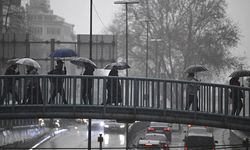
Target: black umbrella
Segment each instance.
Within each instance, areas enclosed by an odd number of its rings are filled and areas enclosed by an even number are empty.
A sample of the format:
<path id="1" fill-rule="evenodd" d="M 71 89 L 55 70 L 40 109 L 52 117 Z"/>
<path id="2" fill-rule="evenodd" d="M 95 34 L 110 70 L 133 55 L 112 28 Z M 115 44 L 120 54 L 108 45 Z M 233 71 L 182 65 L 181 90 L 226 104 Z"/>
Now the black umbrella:
<path id="1" fill-rule="evenodd" d="M 122 70 L 130 68 L 130 66 L 125 62 L 116 62 L 114 63 L 108 64 L 103 68 L 106 69 L 113 69 Z"/>
<path id="2" fill-rule="evenodd" d="M 76 58 L 75 58 L 72 60 L 70 62 L 75 65 L 82 67 L 91 66 L 92 67 L 97 68 L 96 64 L 94 62 L 87 58 L 82 57 L 78 57 Z"/>
<path id="3" fill-rule="evenodd" d="M 193 73 L 205 71 L 207 71 L 209 70 L 205 67 L 201 65 L 190 65 L 190 66 L 186 68 L 184 72 L 187 73 Z"/>
<path id="4" fill-rule="evenodd" d="M 231 73 L 229 77 L 241 77 L 250 76 L 250 70 L 236 70 L 238 71 L 233 71 L 235 72 Z"/>

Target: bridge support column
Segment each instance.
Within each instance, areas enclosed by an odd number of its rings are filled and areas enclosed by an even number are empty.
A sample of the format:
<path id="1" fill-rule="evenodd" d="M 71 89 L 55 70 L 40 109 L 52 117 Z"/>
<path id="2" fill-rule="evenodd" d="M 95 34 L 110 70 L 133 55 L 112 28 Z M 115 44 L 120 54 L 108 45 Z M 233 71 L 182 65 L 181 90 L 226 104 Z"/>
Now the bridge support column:
<path id="1" fill-rule="evenodd" d="M 88 123 L 89 121 L 88 126 L 88 150 L 91 150 L 91 128 L 92 122 L 91 124 L 91 119 L 88 119 Z"/>
<path id="2" fill-rule="evenodd" d="M 243 142 L 243 146 L 246 147 L 246 150 L 249 150 L 249 139 L 247 138 L 245 138 Z"/>

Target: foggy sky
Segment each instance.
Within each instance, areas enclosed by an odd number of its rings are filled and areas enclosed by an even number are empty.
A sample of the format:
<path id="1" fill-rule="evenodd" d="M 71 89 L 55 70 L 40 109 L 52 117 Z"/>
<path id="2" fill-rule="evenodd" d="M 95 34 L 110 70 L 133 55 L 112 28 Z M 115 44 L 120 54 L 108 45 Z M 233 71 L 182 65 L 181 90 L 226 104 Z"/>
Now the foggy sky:
<path id="1" fill-rule="evenodd" d="M 51 9 L 53 9 L 55 14 L 65 18 L 67 23 L 71 23 L 75 25 L 74 30 L 76 34 L 89 34 L 89 28 L 90 4 L 90 0 L 51 0 Z M 238 51 L 232 53 L 238 56 L 248 56 L 248 60 L 250 60 L 250 16 L 249 18 L 250 10 L 250 0 L 226 0 L 228 4 L 227 12 L 232 20 L 239 25 L 240 29 L 240 41 L 237 48 L 234 48 Z M 97 12 L 103 23 L 102 25 L 93 7 L 93 34 L 101 34 L 104 28 L 110 24 L 115 13 L 119 9 L 124 5 L 115 5 L 114 2 L 116 0 L 93 0 L 94 7 L 96 8 Z M 247 62 L 250 63 L 250 61 Z"/>

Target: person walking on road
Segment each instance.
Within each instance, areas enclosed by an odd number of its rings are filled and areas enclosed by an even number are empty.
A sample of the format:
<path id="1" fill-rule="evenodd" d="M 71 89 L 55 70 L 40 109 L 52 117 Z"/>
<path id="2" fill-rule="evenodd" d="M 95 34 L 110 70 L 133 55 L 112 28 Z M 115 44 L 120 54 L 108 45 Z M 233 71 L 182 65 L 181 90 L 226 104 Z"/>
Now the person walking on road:
<path id="1" fill-rule="evenodd" d="M 198 111 L 200 110 L 198 104 L 198 100 L 197 93 L 199 89 L 199 86 L 196 84 L 188 84 L 186 90 L 186 105 L 185 110 L 189 110 L 191 105 L 192 105 L 192 110 L 196 110 Z M 194 73 L 188 73 L 187 79 L 188 81 L 197 82 L 198 80 L 194 77 Z"/>
<path id="2" fill-rule="evenodd" d="M 51 86 L 52 92 L 51 96 L 49 100 L 49 104 L 54 104 L 55 102 L 55 98 L 58 92 L 61 95 L 63 103 L 66 104 L 68 104 L 66 100 L 65 89 L 64 91 L 63 84 L 64 80 L 63 77 L 52 77 L 51 80 Z M 66 75 L 67 71 L 66 72 L 66 67 L 63 65 L 64 63 L 61 59 L 57 60 L 57 64 L 55 68 L 56 69 L 54 69 L 47 73 L 50 75 Z M 64 68 L 62 67 L 64 66 Z"/>
<path id="3" fill-rule="evenodd" d="M 121 91 L 121 85 L 119 79 L 115 78 L 112 78 L 108 79 L 108 80 L 106 84 L 107 88 L 108 95 L 107 93 L 107 100 L 106 104 L 110 104 L 115 103 L 113 104 L 117 105 L 122 102 Z M 118 70 L 116 69 L 111 69 L 111 70 L 108 76 L 118 77 Z"/>
<path id="4" fill-rule="evenodd" d="M 17 102 L 19 104 L 21 103 L 19 97 L 17 93 L 16 82 L 17 78 L 11 77 L 9 77 L 4 80 L 3 93 L 0 99 L 0 105 L 3 105 L 5 101 L 5 99 L 9 100 L 8 97 L 9 94 L 13 94 L 12 95 L 14 101 L 12 102 Z M 6 68 L 5 75 L 18 75 L 20 74 L 19 71 L 16 71 L 17 67 L 17 64 L 13 63 L 15 64 L 11 64 L 7 69 Z M 9 101 L 7 101 L 7 104 L 9 104 Z"/>
<path id="5" fill-rule="evenodd" d="M 93 79 L 91 78 L 84 77 L 81 81 L 81 87 L 82 85 L 81 89 L 82 89 L 81 95 L 82 93 L 81 100 L 84 104 L 88 104 L 92 105 L 93 103 L 92 97 L 93 93 Z M 85 68 L 85 70 L 83 74 L 84 75 L 93 75 L 93 73 L 95 69 L 93 66 L 87 65 Z"/>
<path id="6" fill-rule="evenodd" d="M 233 115 L 237 115 L 237 117 L 240 113 L 243 106 L 242 97 L 243 99 L 244 95 L 243 90 L 242 92 L 239 88 L 235 87 L 232 87 L 231 90 L 229 97 L 232 99 L 232 104 L 233 106 L 231 114 Z M 240 84 L 239 77 L 232 77 L 229 82 L 230 85 L 236 86 L 240 86 Z"/>

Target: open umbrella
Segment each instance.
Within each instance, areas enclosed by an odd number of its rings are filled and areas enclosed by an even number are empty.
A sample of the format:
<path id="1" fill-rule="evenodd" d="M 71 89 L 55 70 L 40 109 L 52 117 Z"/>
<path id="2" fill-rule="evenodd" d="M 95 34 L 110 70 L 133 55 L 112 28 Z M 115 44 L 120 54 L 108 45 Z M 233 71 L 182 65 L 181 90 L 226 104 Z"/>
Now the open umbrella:
<path id="1" fill-rule="evenodd" d="M 33 66 L 35 68 L 41 68 L 38 62 L 30 58 L 22 58 L 20 59 L 15 63 L 28 66 Z"/>
<path id="2" fill-rule="evenodd" d="M 11 64 L 9 65 L 14 64 L 15 64 L 19 59 L 20 58 L 15 58 L 7 60 L 7 64 Z"/>
<path id="3" fill-rule="evenodd" d="M 111 63 L 106 65 L 104 68 L 105 69 L 113 69 L 113 68 L 118 70 L 122 70 L 130 68 L 130 66 L 125 62 L 114 62 L 116 63 Z"/>
<path id="4" fill-rule="evenodd" d="M 190 66 L 186 68 L 184 72 L 187 73 L 193 73 L 205 71 L 207 71 L 209 70 L 205 67 L 201 65 L 190 65 Z"/>
<path id="5" fill-rule="evenodd" d="M 57 57 L 73 57 L 77 56 L 76 52 L 74 50 L 66 48 L 62 48 L 64 49 L 57 49 L 53 51 L 50 55 L 50 57 L 54 57 L 52 58 Z"/>
<path id="6" fill-rule="evenodd" d="M 82 67 L 91 66 L 95 68 L 97 68 L 96 64 L 94 62 L 87 58 L 82 57 L 78 57 L 76 58 L 75 58 L 72 60 L 70 62 L 75 65 Z"/>
<path id="7" fill-rule="evenodd" d="M 236 70 L 238 71 L 233 71 L 235 72 L 231 73 L 229 77 L 241 77 L 250 76 L 250 70 Z"/>

